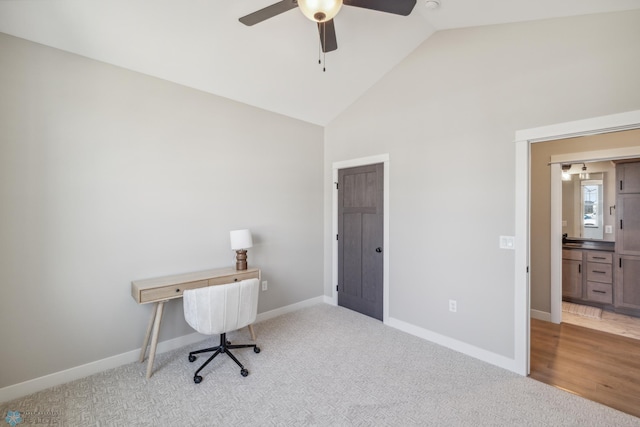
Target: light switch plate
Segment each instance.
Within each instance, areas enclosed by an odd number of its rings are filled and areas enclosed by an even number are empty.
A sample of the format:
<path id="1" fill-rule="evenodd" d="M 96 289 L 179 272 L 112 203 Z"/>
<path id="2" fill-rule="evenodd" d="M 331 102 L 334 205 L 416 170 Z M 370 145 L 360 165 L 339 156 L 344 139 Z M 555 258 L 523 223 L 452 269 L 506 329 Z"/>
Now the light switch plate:
<path id="1" fill-rule="evenodd" d="M 500 236 L 500 242 L 499 247 L 502 249 L 506 249 L 515 250 L 515 240 L 514 236 Z"/>
<path id="2" fill-rule="evenodd" d="M 605 233 L 608 234 L 612 234 L 613 232 L 612 230 L 612 226 L 610 225 L 606 225 L 605 228 Z"/>

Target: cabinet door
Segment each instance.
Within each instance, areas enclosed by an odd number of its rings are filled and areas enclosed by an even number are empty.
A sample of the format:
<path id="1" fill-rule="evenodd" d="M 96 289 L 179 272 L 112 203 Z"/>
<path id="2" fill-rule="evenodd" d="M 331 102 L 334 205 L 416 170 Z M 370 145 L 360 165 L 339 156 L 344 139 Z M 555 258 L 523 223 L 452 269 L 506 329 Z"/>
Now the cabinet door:
<path id="1" fill-rule="evenodd" d="M 616 175 L 618 183 L 617 190 L 619 194 L 640 193 L 640 162 L 636 162 L 632 163 L 622 163 L 617 165 L 616 170 Z"/>
<path id="2" fill-rule="evenodd" d="M 640 257 L 635 256 L 619 255 L 617 262 L 615 297 L 615 306 L 620 307 L 636 309 L 640 309 Z"/>
<path id="3" fill-rule="evenodd" d="M 617 208 L 616 206 L 618 220 L 617 227 L 617 238 L 616 249 L 619 254 L 640 256 L 640 194 L 620 194 L 617 198 Z"/>
<path id="4" fill-rule="evenodd" d="M 563 259 L 562 262 L 562 293 L 563 297 L 576 298 L 582 298 L 582 262 L 577 260 Z"/>

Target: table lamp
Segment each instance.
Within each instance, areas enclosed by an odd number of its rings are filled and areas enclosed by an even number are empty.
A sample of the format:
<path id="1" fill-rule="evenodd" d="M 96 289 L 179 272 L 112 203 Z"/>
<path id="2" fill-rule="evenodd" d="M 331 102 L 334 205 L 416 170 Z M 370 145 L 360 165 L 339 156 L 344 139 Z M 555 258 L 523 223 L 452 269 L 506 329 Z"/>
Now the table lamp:
<path id="1" fill-rule="evenodd" d="M 252 246 L 252 237 L 249 229 L 243 229 L 241 230 L 234 230 L 230 232 L 231 249 L 236 251 L 236 270 L 247 270 L 247 253 L 246 249 L 251 248 Z"/>

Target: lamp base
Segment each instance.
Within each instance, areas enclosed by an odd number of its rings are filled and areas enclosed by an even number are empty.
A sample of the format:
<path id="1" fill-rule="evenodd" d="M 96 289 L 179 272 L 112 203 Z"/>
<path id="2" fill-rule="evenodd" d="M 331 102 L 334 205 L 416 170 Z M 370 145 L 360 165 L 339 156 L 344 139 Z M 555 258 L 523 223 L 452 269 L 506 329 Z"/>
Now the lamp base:
<path id="1" fill-rule="evenodd" d="M 236 270 L 247 270 L 247 251 L 245 250 L 237 250 L 236 253 Z"/>

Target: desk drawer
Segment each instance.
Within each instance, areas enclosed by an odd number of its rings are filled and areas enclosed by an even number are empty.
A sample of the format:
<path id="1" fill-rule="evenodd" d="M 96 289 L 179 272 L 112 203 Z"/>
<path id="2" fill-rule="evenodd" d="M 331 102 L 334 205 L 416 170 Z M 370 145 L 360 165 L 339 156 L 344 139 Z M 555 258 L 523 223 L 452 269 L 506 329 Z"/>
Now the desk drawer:
<path id="1" fill-rule="evenodd" d="M 253 271 L 249 272 L 240 272 L 223 276 L 212 278 L 208 280 L 208 286 L 214 285 L 218 285 L 236 282 L 253 278 L 259 279 L 259 271 Z"/>
<path id="2" fill-rule="evenodd" d="M 201 280 L 173 285 L 142 290 L 140 294 L 140 303 L 152 302 L 169 299 L 178 298 L 182 297 L 183 291 L 186 289 L 194 289 L 208 286 L 208 280 Z"/>
<path id="3" fill-rule="evenodd" d="M 595 282 L 587 282 L 587 300 L 601 303 L 610 304 L 614 303 L 613 302 L 612 284 L 607 284 Z"/>
<path id="4" fill-rule="evenodd" d="M 591 281 L 605 283 L 612 283 L 612 264 L 607 264 L 595 263 L 587 262 L 587 281 Z"/>

